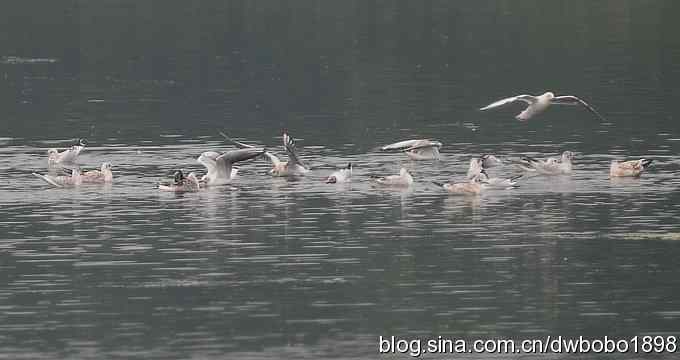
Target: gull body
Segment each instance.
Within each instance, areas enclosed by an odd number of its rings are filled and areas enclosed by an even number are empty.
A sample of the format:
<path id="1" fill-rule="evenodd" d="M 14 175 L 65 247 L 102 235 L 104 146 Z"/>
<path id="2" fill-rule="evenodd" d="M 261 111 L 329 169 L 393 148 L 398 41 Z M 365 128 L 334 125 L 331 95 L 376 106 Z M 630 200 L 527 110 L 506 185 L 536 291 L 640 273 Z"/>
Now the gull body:
<path id="1" fill-rule="evenodd" d="M 181 170 L 177 170 L 174 175 L 173 182 L 168 184 L 159 184 L 158 189 L 162 191 L 177 192 L 196 192 L 200 190 L 200 184 L 198 179 L 194 173 L 192 172 L 185 176 Z"/>
<path id="2" fill-rule="evenodd" d="M 334 172 L 326 178 L 325 182 L 330 184 L 343 183 L 351 181 L 352 169 L 352 164 L 348 163 L 347 167 L 341 169 Z"/>
<path id="3" fill-rule="evenodd" d="M 264 154 L 265 150 L 261 148 L 253 148 L 247 148 L 229 151 L 222 154 L 212 151 L 204 152 L 198 157 L 197 161 L 207 168 L 207 174 L 201 178 L 201 182 L 210 186 L 227 184 L 231 182 L 239 170 L 233 164 L 260 156 Z"/>
<path id="4" fill-rule="evenodd" d="M 414 182 L 413 178 L 411 174 L 407 169 L 402 167 L 400 171 L 399 175 L 393 175 L 381 177 L 374 177 L 373 180 L 375 183 L 383 186 L 398 187 L 410 187 Z"/>
<path id="5" fill-rule="evenodd" d="M 572 161 L 575 155 L 570 151 L 564 151 L 560 158 L 551 157 L 543 160 L 530 157 L 524 157 L 516 163 L 524 170 L 528 172 L 532 172 L 545 175 L 554 175 L 571 174 L 573 166 Z"/>
<path id="6" fill-rule="evenodd" d="M 434 141 L 427 139 L 414 139 L 410 140 L 405 140 L 380 147 L 381 151 L 399 151 L 404 152 L 407 156 L 413 160 L 438 160 L 440 157 L 439 149 L 442 147 L 442 143 L 438 141 Z"/>
<path id="7" fill-rule="evenodd" d="M 103 162 L 99 170 L 93 170 L 84 172 L 81 176 L 83 184 L 98 184 L 113 183 L 113 174 L 111 168 L 111 164 L 107 162 Z"/>
<path id="8" fill-rule="evenodd" d="M 483 188 L 481 182 L 478 178 L 475 178 L 466 182 L 454 183 L 441 183 L 433 181 L 433 184 L 443 188 L 445 190 L 450 194 L 463 195 L 479 195 Z"/>
<path id="9" fill-rule="evenodd" d="M 70 171 L 72 171 L 71 176 L 67 176 L 59 175 L 61 176 L 49 175 L 43 175 L 36 173 L 31 173 L 35 176 L 46 182 L 51 185 L 57 187 L 63 187 L 78 186 L 83 183 L 81 173 L 79 168 L 74 168 Z"/>
<path id="10" fill-rule="evenodd" d="M 529 105 L 519 114 L 515 118 L 521 121 L 525 121 L 543 112 L 552 105 L 579 105 L 585 108 L 597 117 L 602 121 L 606 120 L 590 105 L 578 97 L 569 95 L 561 96 L 556 96 L 551 92 L 547 92 L 539 96 L 529 95 L 520 95 L 502 99 L 492 103 L 479 109 L 483 111 L 496 108 L 515 102 L 524 102 Z"/>
<path id="11" fill-rule="evenodd" d="M 620 162 L 615 160 L 612 161 L 610 165 L 610 177 L 638 177 L 650 166 L 654 159 L 645 159 L 643 158 L 638 160 L 624 161 Z"/>

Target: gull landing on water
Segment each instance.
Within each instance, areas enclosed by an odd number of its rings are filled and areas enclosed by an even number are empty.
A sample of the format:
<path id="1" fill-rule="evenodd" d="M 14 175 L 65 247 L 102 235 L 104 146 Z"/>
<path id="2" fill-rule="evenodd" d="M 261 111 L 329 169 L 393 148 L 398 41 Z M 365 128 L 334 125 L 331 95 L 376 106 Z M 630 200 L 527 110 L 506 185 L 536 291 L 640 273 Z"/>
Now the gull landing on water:
<path id="1" fill-rule="evenodd" d="M 414 139 L 412 140 L 406 140 L 387 145 L 380 148 L 383 151 L 400 151 L 406 153 L 407 156 L 413 160 L 438 160 L 440 157 L 439 149 L 442 147 L 442 143 L 438 141 L 434 141 L 427 139 Z"/>
<path id="2" fill-rule="evenodd" d="M 341 169 L 334 172 L 326 178 L 325 183 L 330 184 L 343 183 L 351 181 L 352 169 L 352 164 L 348 163 L 347 167 Z"/>
<path id="3" fill-rule="evenodd" d="M 264 154 L 265 150 L 262 148 L 253 148 L 255 147 L 229 151 L 222 154 L 212 151 L 205 152 L 200 155 L 197 161 L 206 167 L 208 173 L 202 177 L 201 181 L 208 185 L 222 185 L 230 183 L 238 171 L 232 164 L 251 159 Z"/>
<path id="4" fill-rule="evenodd" d="M 299 158 L 296 151 L 296 146 L 294 140 L 284 131 L 282 138 L 284 146 L 289 158 L 289 161 L 282 161 L 275 155 L 267 151 L 263 153 L 272 163 L 272 169 L 268 172 L 272 175 L 281 177 L 290 176 L 301 176 L 310 171 Z M 231 138 L 222 132 L 219 132 L 223 137 L 242 149 L 255 148 L 254 146 L 239 142 Z"/>
<path id="5" fill-rule="evenodd" d="M 54 148 L 49 149 L 47 153 L 48 155 L 48 165 L 52 166 L 58 164 L 69 164 L 74 163 L 76 159 L 80 153 L 85 148 L 86 144 L 85 139 L 79 139 L 78 142 L 69 148 L 61 152 Z"/>
<path id="6" fill-rule="evenodd" d="M 593 114 L 598 117 L 602 122 L 606 120 L 592 107 L 584 101 L 577 97 L 568 95 L 564 96 L 556 96 L 551 92 L 547 92 L 539 96 L 529 95 L 520 95 L 499 100 L 479 109 L 479 110 L 483 111 L 500 107 L 512 103 L 520 101 L 527 103 L 529 105 L 515 118 L 521 121 L 525 121 L 543 112 L 551 105 L 579 105 L 584 107 Z"/>
<path id="7" fill-rule="evenodd" d="M 612 161 L 610 167 L 610 177 L 638 177 L 650 166 L 654 159 L 644 159 L 626 161 L 621 162 L 614 160 Z"/>

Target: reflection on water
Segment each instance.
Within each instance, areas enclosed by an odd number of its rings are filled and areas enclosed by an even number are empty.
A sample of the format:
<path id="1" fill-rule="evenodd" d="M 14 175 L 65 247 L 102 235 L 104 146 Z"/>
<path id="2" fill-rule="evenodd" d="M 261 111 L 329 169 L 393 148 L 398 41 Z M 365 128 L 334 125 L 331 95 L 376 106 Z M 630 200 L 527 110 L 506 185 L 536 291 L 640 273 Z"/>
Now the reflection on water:
<path id="1" fill-rule="evenodd" d="M 206 2 L 159 7 L 133 4 L 79 4 L 78 12 L 49 4 L 43 13 L 65 14 L 60 26 L 22 4 L 12 11 L 38 17 L 32 27 L 3 16 L 5 27 L 14 36 L 0 37 L 8 53 L 0 55 L 0 123 L 6 126 L 0 140 L 0 343 L 3 355 L 12 358 L 304 358 L 377 358 L 377 336 L 484 338 L 527 338 L 550 335 L 599 337 L 678 333 L 679 184 L 677 83 L 679 50 L 671 1 L 548 4 L 529 0 L 512 3 L 395 2 Z M 233 190 L 221 188 L 183 194 L 161 193 L 154 187 L 177 169 L 205 172 L 195 159 L 205 150 L 228 150 L 219 129 L 282 154 L 280 131 L 285 127 L 297 139 L 301 157 L 315 169 L 306 178 L 272 178 L 263 159 L 243 164 Z M 525 177 L 518 189 L 486 192 L 477 197 L 451 196 L 429 182 L 464 180 L 470 157 L 482 154 L 546 156 L 575 151 L 575 174 L 557 177 Z M 81 136 L 90 141 L 79 162 L 85 168 L 97 168 L 104 160 L 113 164 L 113 186 L 86 185 L 79 188 L 50 188 L 30 173 L 45 171 L 47 147 L 62 146 Z M 599 123 L 579 108 L 548 111 L 527 124 L 513 121 L 514 109 L 485 114 L 474 110 L 494 99 L 521 91 L 540 93 L 546 90 L 581 95 L 607 116 L 608 123 Z M 413 137 L 442 140 L 442 160 L 414 162 L 402 154 L 379 153 L 378 146 Z M 655 158 L 654 166 L 639 179 L 608 179 L 609 161 L 643 156 Z M 368 176 L 396 174 L 402 165 L 412 171 L 417 182 L 407 191 L 374 187 Z M 351 184 L 325 185 L 324 177 L 351 161 L 354 168 Z M 518 174 L 512 166 L 491 169 L 498 176 Z"/>

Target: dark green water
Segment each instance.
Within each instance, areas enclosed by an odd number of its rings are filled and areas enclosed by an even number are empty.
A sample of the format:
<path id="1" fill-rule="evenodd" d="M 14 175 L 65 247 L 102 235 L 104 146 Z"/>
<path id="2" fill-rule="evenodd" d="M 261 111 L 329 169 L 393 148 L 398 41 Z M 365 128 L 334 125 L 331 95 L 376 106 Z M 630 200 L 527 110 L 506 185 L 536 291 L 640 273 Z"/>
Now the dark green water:
<path id="1" fill-rule="evenodd" d="M 671 1 L 101 1 L 25 1 L 4 5 L 0 20 L 0 358 L 315 359 L 320 358 L 379 359 L 377 336 L 527 339 L 550 335 L 624 338 L 636 335 L 680 336 L 680 281 L 677 258 L 680 254 L 680 160 L 680 45 L 679 2 Z M 317 167 L 307 178 L 293 180 L 270 178 L 265 160 L 243 165 L 236 190 L 212 189 L 196 194 L 177 195 L 157 192 L 155 185 L 177 168 L 204 172 L 195 159 L 205 150 L 229 150 L 218 129 L 282 153 L 279 136 L 284 128 L 297 138 L 302 158 Z M 548 156 L 565 150 L 576 152 L 574 175 L 556 178 L 529 178 L 518 189 L 483 193 L 480 197 L 448 197 L 429 182 L 463 179 L 469 159 L 480 154 Z M 117 179 L 111 187 L 87 186 L 76 189 L 49 189 L 30 172 L 45 172 L 47 147 L 64 147 L 75 137 L 86 137 L 90 144 L 78 161 L 87 168 L 111 161 Z M 578 107 L 553 108 L 525 124 L 512 119 L 522 106 L 481 113 L 476 109 L 504 96 L 550 91 L 581 96 L 607 117 L 602 123 Z M 411 162 L 402 155 L 375 152 L 378 146 L 415 136 L 443 141 L 441 161 Z M 654 166 L 640 179 L 613 182 L 607 178 L 611 159 L 654 157 Z M 376 189 L 368 184 L 368 174 L 395 174 L 402 165 L 412 170 L 417 184 L 407 192 Z M 350 160 L 356 166 L 350 186 L 325 186 L 323 178 Z M 518 170 L 506 166 L 496 173 L 512 175 Z"/>

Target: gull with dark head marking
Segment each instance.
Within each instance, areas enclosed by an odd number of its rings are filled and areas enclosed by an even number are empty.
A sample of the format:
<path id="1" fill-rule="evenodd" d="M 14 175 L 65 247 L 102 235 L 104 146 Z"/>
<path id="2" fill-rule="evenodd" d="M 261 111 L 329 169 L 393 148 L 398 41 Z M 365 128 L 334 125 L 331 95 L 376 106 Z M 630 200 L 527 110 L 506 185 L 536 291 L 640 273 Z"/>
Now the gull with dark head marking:
<path id="1" fill-rule="evenodd" d="M 103 162 L 99 170 L 93 170 L 84 172 L 81 176 L 83 184 L 108 184 L 112 183 L 113 179 L 113 174 L 111 168 L 111 164 L 107 162 Z"/>
<path id="2" fill-rule="evenodd" d="M 380 147 L 381 151 L 399 151 L 404 152 L 407 156 L 413 160 L 438 160 L 440 157 L 439 149 L 442 147 L 442 143 L 438 141 L 434 141 L 427 139 L 414 139 L 410 140 L 405 140 Z"/>
<path id="3" fill-rule="evenodd" d="M 196 192 L 200 190 L 200 184 L 198 179 L 193 172 L 189 173 L 186 178 L 181 170 L 177 170 L 174 174 L 172 183 L 159 184 L 158 189 L 162 191 L 177 192 Z"/>
<path id="4" fill-rule="evenodd" d="M 203 152 L 196 160 L 207 168 L 207 174 L 202 177 L 201 181 L 210 186 L 227 184 L 232 181 L 238 170 L 233 164 L 263 155 L 266 151 L 262 148 L 247 148 L 229 151 L 222 154 L 212 151 Z"/>
<path id="5" fill-rule="evenodd" d="M 643 158 L 638 160 L 625 161 L 619 162 L 621 161 L 612 160 L 610 167 L 610 177 L 638 177 L 650 166 L 654 159 L 645 159 Z"/>
<path id="6" fill-rule="evenodd" d="M 79 139 L 77 143 L 73 145 L 69 148 L 61 152 L 54 148 L 48 149 L 48 165 L 53 166 L 59 164 L 70 164 L 74 163 L 79 154 L 82 152 L 86 145 L 85 139 Z"/>
<path id="7" fill-rule="evenodd" d="M 400 171 L 399 175 L 392 175 L 381 177 L 372 176 L 372 180 L 379 185 L 391 187 L 410 187 L 414 182 L 413 178 L 411 174 L 407 169 L 402 167 Z"/>
<path id="8" fill-rule="evenodd" d="M 348 163 L 347 167 L 341 169 L 334 172 L 326 178 L 325 182 L 330 184 L 343 183 L 351 181 L 352 169 L 352 164 Z"/>
<path id="9" fill-rule="evenodd" d="M 80 169 L 77 167 L 71 168 L 71 176 L 67 176 L 59 175 L 61 176 L 51 175 L 43 175 L 36 173 L 31 173 L 35 176 L 46 182 L 51 185 L 57 187 L 63 187 L 78 186 L 83 183 Z"/>
<path id="10" fill-rule="evenodd" d="M 571 174 L 573 166 L 572 161 L 575 155 L 570 151 L 564 151 L 560 158 L 552 157 L 545 159 L 537 159 L 526 156 L 521 158 L 516 164 L 525 171 L 545 175 L 554 175 Z"/>
<path id="11" fill-rule="evenodd" d="M 543 112 L 551 105 L 581 105 L 604 122 L 605 120 L 594 108 L 581 99 L 575 96 L 566 95 L 564 96 L 556 96 L 551 92 L 547 92 L 539 96 L 529 95 L 520 95 L 499 100 L 479 109 L 479 110 L 483 111 L 500 107 L 510 103 L 521 102 L 527 103 L 529 105 L 515 118 L 521 121 L 525 121 Z"/>
<path id="12" fill-rule="evenodd" d="M 275 155 L 267 151 L 262 154 L 272 162 L 272 169 L 268 172 L 272 175 L 281 177 L 290 176 L 300 176 L 305 174 L 311 170 L 302 162 L 297 154 L 295 141 L 291 138 L 285 130 L 282 136 L 283 144 L 289 159 L 288 161 L 282 161 Z M 221 135 L 242 149 L 255 148 L 255 147 L 235 140 L 220 131 Z"/>

